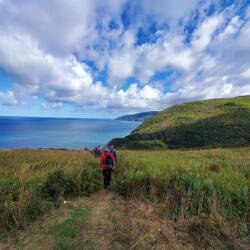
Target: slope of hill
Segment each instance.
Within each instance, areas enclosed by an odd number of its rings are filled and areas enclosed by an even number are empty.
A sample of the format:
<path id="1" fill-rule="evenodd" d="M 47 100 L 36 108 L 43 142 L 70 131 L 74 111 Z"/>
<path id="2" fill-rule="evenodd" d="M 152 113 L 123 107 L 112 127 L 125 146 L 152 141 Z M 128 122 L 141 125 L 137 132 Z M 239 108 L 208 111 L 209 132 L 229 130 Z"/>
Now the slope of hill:
<path id="1" fill-rule="evenodd" d="M 102 174 L 99 168 L 99 159 L 94 157 L 93 153 L 77 150 L 29 150 L 25 149 L 0 151 L 0 249 L 48 249 L 146 249 L 235 249 L 244 250 L 249 249 L 249 194 L 250 172 L 249 165 L 250 147 L 243 148 L 190 150 L 119 150 L 115 173 L 112 177 L 111 187 L 108 192 L 102 190 Z"/>
<path id="2" fill-rule="evenodd" d="M 250 96 L 244 96 L 240 97 L 223 99 L 215 99 L 179 104 L 166 109 L 143 123 L 129 135 L 124 138 L 120 138 L 114 139 L 110 142 L 117 147 L 124 148 L 181 148 L 204 147 L 248 145 L 250 144 Z"/>
<path id="3" fill-rule="evenodd" d="M 139 113 L 132 115 L 128 115 L 122 116 L 117 118 L 116 120 L 131 121 L 143 122 L 147 120 L 153 116 L 158 114 L 160 112 L 156 111 L 151 111 L 149 112 L 145 112 Z"/>

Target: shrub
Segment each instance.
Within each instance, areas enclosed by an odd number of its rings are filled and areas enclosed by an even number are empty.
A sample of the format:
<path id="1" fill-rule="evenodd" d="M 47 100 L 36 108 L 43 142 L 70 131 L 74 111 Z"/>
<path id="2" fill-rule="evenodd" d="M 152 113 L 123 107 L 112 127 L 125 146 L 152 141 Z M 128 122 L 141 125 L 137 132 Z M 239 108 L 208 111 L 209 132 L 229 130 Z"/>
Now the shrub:
<path id="1" fill-rule="evenodd" d="M 43 196 L 50 199 L 57 202 L 60 196 L 65 197 L 72 195 L 77 193 L 77 186 L 72 177 L 65 176 L 63 172 L 61 171 L 56 171 L 50 174 L 49 174 L 43 186 L 41 191 Z"/>
<path id="2" fill-rule="evenodd" d="M 151 182 L 152 184 L 153 178 L 150 176 L 146 175 L 143 171 L 137 170 L 135 171 L 130 171 L 124 174 L 120 175 L 116 175 L 113 186 L 114 190 L 124 197 L 129 198 L 129 197 L 134 198 L 140 196 L 141 198 L 150 196 L 150 188 L 152 187 Z"/>
<path id="3" fill-rule="evenodd" d="M 80 180 L 81 190 L 82 194 L 88 196 L 95 192 L 100 190 L 102 186 L 102 180 L 101 176 L 100 171 L 99 169 L 88 166 L 82 170 Z"/>

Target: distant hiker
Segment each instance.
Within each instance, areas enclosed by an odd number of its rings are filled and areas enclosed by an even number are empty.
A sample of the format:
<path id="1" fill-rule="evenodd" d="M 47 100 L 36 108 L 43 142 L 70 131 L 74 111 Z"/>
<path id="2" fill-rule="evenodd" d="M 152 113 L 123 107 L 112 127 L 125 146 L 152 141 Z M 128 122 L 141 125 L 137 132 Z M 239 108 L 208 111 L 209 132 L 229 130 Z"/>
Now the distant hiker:
<path id="1" fill-rule="evenodd" d="M 97 158 L 101 156 L 102 155 L 102 151 L 100 145 L 96 146 L 95 146 L 93 150 L 94 152 L 95 157 Z"/>
<path id="2" fill-rule="evenodd" d="M 100 169 L 102 170 L 104 181 L 104 188 L 107 190 L 110 184 L 111 177 L 112 171 L 115 167 L 115 159 L 113 155 L 109 150 L 108 148 L 105 148 L 102 156 L 100 162 Z"/>
<path id="3" fill-rule="evenodd" d="M 89 151 L 89 149 L 85 146 L 83 149 L 83 151 Z"/>
<path id="4" fill-rule="evenodd" d="M 117 157 L 116 151 L 113 145 L 112 144 L 109 148 L 110 151 L 114 157 L 116 163 Z"/>
<path id="5" fill-rule="evenodd" d="M 99 157 L 98 152 L 98 147 L 96 145 L 93 150 L 94 154 L 94 155 L 96 158 Z"/>
<path id="6" fill-rule="evenodd" d="M 102 154 L 102 150 L 99 144 L 97 147 L 97 152 L 99 158 Z"/>

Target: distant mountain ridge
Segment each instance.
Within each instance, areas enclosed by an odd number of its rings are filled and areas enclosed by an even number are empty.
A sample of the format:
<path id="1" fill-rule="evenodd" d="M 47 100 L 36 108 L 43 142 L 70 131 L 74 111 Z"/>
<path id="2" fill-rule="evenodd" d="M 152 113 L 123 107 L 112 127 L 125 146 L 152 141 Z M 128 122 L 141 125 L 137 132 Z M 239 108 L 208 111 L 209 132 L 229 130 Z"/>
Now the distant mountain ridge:
<path id="1" fill-rule="evenodd" d="M 116 118 L 116 120 L 128 121 L 132 121 L 143 122 L 155 115 L 156 115 L 160 112 L 158 111 L 150 111 L 148 112 L 143 112 L 131 115 L 127 115 Z"/>
<path id="2" fill-rule="evenodd" d="M 215 99 L 178 104 L 168 108 L 144 122 L 129 135 L 124 138 L 119 138 L 113 139 L 110 143 L 120 148 L 182 148 L 205 147 L 226 147 L 250 145 L 250 96 L 242 96 L 233 98 Z"/>

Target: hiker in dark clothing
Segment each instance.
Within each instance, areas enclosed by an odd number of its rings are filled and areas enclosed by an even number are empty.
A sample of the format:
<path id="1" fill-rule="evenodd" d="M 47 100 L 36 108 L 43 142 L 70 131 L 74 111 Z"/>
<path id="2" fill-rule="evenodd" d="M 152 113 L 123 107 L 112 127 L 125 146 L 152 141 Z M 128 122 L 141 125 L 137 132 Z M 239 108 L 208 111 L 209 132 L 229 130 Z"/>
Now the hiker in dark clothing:
<path id="1" fill-rule="evenodd" d="M 116 163 L 117 158 L 117 154 L 115 149 L 113 145 L 112 145 L 109 147 L 109 150 L 113 155 Z"/>
<path id="2" fill-rule="evenodd" d="M 101 145 L 98 145 L 97 150 L 98 157 L 100 157 L 102 154 L 102 150 L 100 146 Z"/>
<path id="3" fill-rule="evenodd" d="M 102 151 L 100 146 L 98 145 L 99 146 L 95 146 L 93 150 L 94 154 L 95 157 L 98 158 L 102 155 Z"/>
<path id="4" fill-rule="evenodd" d="M 96 145 L 93 149 L 93 152 L 96 159 L 98 156 L 97 149 Z"/>
<path id="5" fill-rule="evenodd" d="M 111 176 L 113 169 L 114 171 L 115 165 L 115 159 L 112 153 L 107 148 L 105 149 L 100 161 L 100 169 L 101 169 L 103 173 L 104 183 L 104 188 L 107 190 L 110 184 Z"/>

